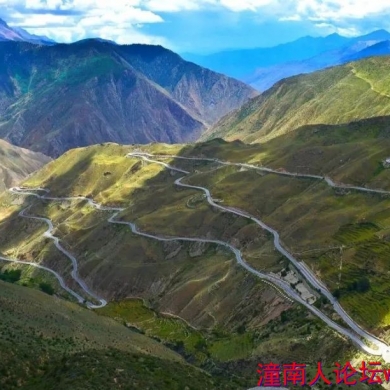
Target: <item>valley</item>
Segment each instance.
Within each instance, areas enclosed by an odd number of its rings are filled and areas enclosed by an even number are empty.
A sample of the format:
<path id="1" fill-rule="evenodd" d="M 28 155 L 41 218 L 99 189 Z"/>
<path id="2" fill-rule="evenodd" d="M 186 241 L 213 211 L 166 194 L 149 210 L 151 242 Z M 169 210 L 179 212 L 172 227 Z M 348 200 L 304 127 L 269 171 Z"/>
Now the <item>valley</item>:
<path id="1" fill-rule="evenodd" d="M 23 7 L 0 9 L 0 18 L 10 18 L 10 24 L 0 19 L 0 308 L 0 388 L 5 390 L 218 389 L 244 389 L 277 384 L 275 375 L 267 377 L 266 366 L 275 363 L 284 379 L 276 388 L 345 390 L 350 383 L 336 369 L 338 361 L 347 377 L 348 365 L 359 368 L 356 390 L 367 390 L 372 383 L 363 362 L 388 370 L 390 363 L 390 126 L 389 32 L 381 29 L 369 33 L 365 26 L 344 37 L 335 32 L 310 36 L 272 46 L 279 39 L 266 21 L 267 37 L 256 37 L 267 46 L 251 48 L 253 21 L 246 19 L 246 40 L 241 48 L 232 48 L 241 37 L 238 20 L 231 49 L 200 55 L 178 55 L 184 46 L 196 50 L 196 30 L 189 21 L 180 27 L 180 37 L 159 36 L 167 22 L 173 29 L 183 10 L 176 4 L 149 2 L 130 4 L 113 3 L 105 11 L 87 10 L 73 2 L 29 4 L 29 24 L 52 20 L 43 28 L 20 22 Z M 223 34 L 216 11 L 224 8 L 231 17 L 255 17 L 260 5 L 212 3 L 213 27 Z M 306 378 L 286 380 L 286 365 L 303 364 Z M 302 26 L 298 8 L 297 15 L 277 15 L 280 26 Z M 207 2 L 185 6 L 185 15 L 203 15 Z M 65 25 L 52 35 L 54 19 Z M 376 388 L 388 388 L 390 384 L 378 381 Z M 331 29 L 326 21 L 314 29 Z M 265 21 L 272 7 L 267 5 L 263 16 Z"/>
<path id="2" fill-rule="evenodd" d="M 267 193 L 267 181 L 274 188 L 281 189 L 273 197 L 275 203 L 286 189 L 298 191 L 295 196 L 302 193 L 337 199 L 339 192 L 346 201 L 376 201 L 374 197 L 383 197 L 380 208 L 387 202 L 388 190 L 334 182 L 331 169 L 319 175 L 276 170 L 255 163 L 270 146 L 248 145 L 216 140 L 193 146 L 161 145 L 130 147 L 108 144 L 72 150 L 31 177 L 1 201 L 9 213 L 5 224 L 8 228 L 21 223 L 20 211 L 29 207 L 26 217 L 36 216 L 37 222 L 26 220 L 13 242 L 1 241 L 1 250 L 9 259 L 22 258 L 35 253 L 39 256 L 30 260 L 60 273 L 67 286 L 79 295 L 88 294 L 80 302 L 96 297 L 108 302 L 107 309 L 116 318 L 123 318 L 122 310 L 111 312 L 116 304 L 123 305 L 129 297 L 142 298 L 158 313 L 168 313 L 182 318 L 197 329 L 213 329 L 220 326 L 225 328 L 226 343 L 231 344 L 237 328 L 238 313 L 232 318 L 228 317 L 237 310 L 244 321 L 247 337 L 275 321 L 284 310 L 293 313 L 305 311 L 290 302 L 291 297 L 368 353 L 378 354 L 376 334 L 387 340 L 380 321 L 372 324 L 363 313 L 357 313 L 350 293 L 341 295 L 341 306 L 337 309 L 336 301 L 328 290 L 334 294 L 333 275 L 325 276 L 329 290 L 317 278 L 324 280 L 325 268 L 304 256 L 307 267 L 295 260 L 293 252 L 309 252 L 317 246 L 313 230 L 309 248 L 301 239 L 292 244 L 285 226 L 268 216 L 269 210 L 259 211 L 257 199 L 248 203 L 249 188 L 240 183 L 253 183 L 258 194 Z M 329 298 L 333 308 L 326 301 L 311 306 L 288 284 L 272 275 L 284 269 L 291 260 L 294 267 Z M 65 258 L 54 253 L 47 240 L 43 251 L 42 235 L 48 235 L 42 225 L 46 218 L 52 222 L 49 236 L 59 237 Z M 242 299 L 249 294 L 257 299 L 239 309 L 240 289 L 222 299 L 233 282 L 237 286 L 242 286 Z M 77 259 L 79 275 L 89 287 L 85 291 L 74 277 L 74 268 L 69 261 L 69 254 Z M 206 364 L 202 353 L 189 344 L 184 343 L 185 352 L 198 356 L 198 364 Z M 249 358 L 254 352 L 254 346 L 230 356 L 229 364 L 239 357 Z M 132 261 L 126 266 L 126 253 L 136 254 L 138 259 L 145 258 L 146 264 Z M 221 341 L 204 335 L 206 344 L 212 351 Z M 185 264 L 190 253 L 197 259 L 188 269 L 190 263 L 172 274 L 172 270 Z M 305 146 L 316 140 L 317 133 L 309 133 Z M 258 317 L 253 310 L 259 303 L 265 312 Z M 234 180 L 234 188 L 228 186 L 230 175 Z M 142 190 L 146 183 L 154 192 Z M 247 272 L 254 275 L 249 286 Z M 205 199 L 198 192 L 207 188 Z M 179 177 L 189 174 L 185 184 Z M 188 187 L 181 191 L 175 190 L 175 186 Z M 211 354 L 217 361 L 226 358 Z M 353 329 L 347 330 L 341 318 Z M 154 277 L 148 262 L 157 272 Z M 270 281 L 275 289 L 260 280 Z M 343 310 L 352 313 L 353 321 Z M 349 260 L 343 260 L 347 271 Z M 340 315 L 338 320 L 334 315 L 333 309 Z M 309 221 L 303 220 L 302 230 Z M 20 243 L 29 241 L 28 248 Z M 274 244 L 281 254 L 274 252 Z M 168 280 L 161 279 L 165 272 Z M 228 154 L 232 160 L 224 160 Z M 27 188 L 39 188 L 33 192 Z M 386 344 L 378 343 L 380 349 Z M 129 283 L 128 276 L 135 284 Z"/>

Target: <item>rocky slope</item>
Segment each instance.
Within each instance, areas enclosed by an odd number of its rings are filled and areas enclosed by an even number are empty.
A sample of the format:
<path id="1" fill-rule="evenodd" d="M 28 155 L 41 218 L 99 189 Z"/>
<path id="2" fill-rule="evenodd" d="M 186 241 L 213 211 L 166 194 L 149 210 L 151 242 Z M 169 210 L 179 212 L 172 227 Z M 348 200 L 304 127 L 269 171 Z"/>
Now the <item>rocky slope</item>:
<path id="1" fill-rule="evenodd" d="M 170 143 L 196 140 L 209 124 L 213 123 L 231 110 L 240 106 L 257 93 L 245 84 L 187 62 L 174 53 L 159 46 L 135 45 L 121 46 L 99 40 L 86 40 L 69 45 L 40 46 L 24 43 L 6 42 L 0 43 L 0 60 L 4 65 L 0 72 L 0 112 L 2 119 L 0 126 L 0 136 L 18 145 L 53 156 L 58 156 L 70 148 L 111 141 L 125 144 L 158 141 Z"/>
<path id="2" fill-rule="evenodd" d="M 40 168 L 52 159 L 40 153 L 36 153 L 25 149 L 14 146 L 0 139 L 0 192 L 14 185 L 24 179 L 30 174 Z"/>
<path id="3" fill-rule="evenodd" d="M 309 124 L 335 124 L 346 123 L 356 120 L 390 114 L 390 77 L 388 71 L 390 57 L 385 56 L 366 59 L 306 75 L 292 77 L 281 81 L 265 93 L 253 99 L 242 107 L 228 115 L 203 135 L 204 139 L 216 137 L 221 137 L 229 140 L 238 139 L 248 142 L 262 142 L 295 130 L 301 126 Z"/>

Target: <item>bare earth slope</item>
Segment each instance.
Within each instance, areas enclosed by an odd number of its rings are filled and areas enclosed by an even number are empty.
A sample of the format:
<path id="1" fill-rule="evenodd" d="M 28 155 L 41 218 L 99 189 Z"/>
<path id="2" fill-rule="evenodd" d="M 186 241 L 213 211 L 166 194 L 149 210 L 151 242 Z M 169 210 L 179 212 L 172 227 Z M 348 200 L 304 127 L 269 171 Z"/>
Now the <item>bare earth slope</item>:
<path id="1" fill-rule="evenodd" d="M 14 185 L 24 179 L 30 174 L 40 168 L 52 159 L 40 153 L 32 152 L 32 151 L 14 146 L 0 139 L 0 192 Z"/>

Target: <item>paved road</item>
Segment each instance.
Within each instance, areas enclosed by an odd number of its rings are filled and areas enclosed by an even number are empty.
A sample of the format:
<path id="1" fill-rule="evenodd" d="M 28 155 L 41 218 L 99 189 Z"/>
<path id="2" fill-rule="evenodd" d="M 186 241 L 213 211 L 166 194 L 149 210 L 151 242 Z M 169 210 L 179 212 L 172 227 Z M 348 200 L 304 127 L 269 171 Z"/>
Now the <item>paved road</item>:
<path id="1" fill-rule="evenodd" d="M 388 361 L 390 361 L 390 348 L 383 342 L 360 327 L 345 311 L 329 291 L 324 284 L 315 277 L 303 262 L 298 261 L 295 257 L 282 246 L 278 232 L 270 227 L 260 220 L 246 212 L 238 209 L 219 205 L 213 199 L 209 190 L 206 188 L 182 183 L 183 177 L 176 179 L 175 184 L 182 187 L 203 191 L 205 193 L 208 203 L 217 208 L 252 220 L 263 229 L 271 233 L 274 238 L 274 245 L 277 250 L 290 260 L 312 286 L 321 291 L 331 302 L 335 310 L 357 335 L 369 341 L 379 349 L 376 350 L 372 349 L 362 342 L 360 338 L 341 327 L 330 319 L 316 308 L 305 301 L 286 283 L 282 280 L 266 274 L 261 273 L 249 266 L 242 258 L 240 251 L 225 243 L 217 242 L 221 245 L 225 245 L 235 253 L 238 263 L 250 272 L 277 285 L 285 291 L 291 297 L 305 306 L 334 329 L 347 336 L 366 352 L 375 355 L 381 355 Z M 126 156 L 140 158 L 146 161 L 159 164 L 169 169 L 186 175 L 190 172 L 177 168 L 165 163 L 151 159 L 153 155 L 145 153 L 138 152 L 129 154 Z M 196 160 L 204 160 L 200 158 L 190 158 L 180 157 L 181 159 Z M 211 242 L 210 240 L 197 239 L 198 241 Z M 208 161 L 216 161 L 211 159 L 204 159 Z M 172 158 L 176 158 L 176 156 L 168 156 Z M 225 161 L 225 165 L 229 165 Z M 132 224 L 128 224 L 133 228 Z"/>
<path id="2" fill-rule="evenodd" d="M 25 265 L 29 265 L 48 272 L 52 274 L 56 277 L 60 284 L 62 288 L 77 299 L 79 303 L 84 303 L 84 298 L 83 298 L 78 294 L 69 288 L 67 286 L 64 280 L 58 273 L 51 269 L 40 265 L 35 263 L 23 261 L 16 260 L 0 256 L 0 260 L 3 261 Z"/>
<path id="3" fill-rule="evenodd" d="M 20 212 L 19 216 L 27 219 L 36 220 L 44 222 L 48 225 L 48 230 L 44 232 L 43 236 L 52 240 L 57 249 L 70 259 L 72 266 L 72 270 L 71 275 L 84 292 L 95 300 L 100 302 L 100 304 L 96 305 L 90 302 L 86 303 L 89 308 L 96 309 L 103 307 L 107 305 L 107 301 L 100 297 L 90 290 L 83 279 L 81 279 L 78 273 L 78 263 L 76 258 L 71 253 L 61 246 L 59 238 L 58 238 L 53 235 L 54 227 L 52 221 L 47 218 L 32 216 L 26 214 L 31 206 L 30 206 Z M 33 196 L 40 199 L 56 201 L 77 200 L 86 200 L 89 204 L 98 209 L 101 210 L 109 209 L 111 211 L 117 211 L 117 208 L 106 208 L 96 203 L 92 200 L 84 197 L 72 197 L 56 198 L 45 195 L 39 195 L 38 191 L 44 191 L 41 188 L 35 189 L 37 192 L 33 192 L 33 190 L 24 190 L 19 187 L 10 188 L 10 192 L 18 195 Z M 80 297 L 77 293 L 66 287 L 66 291 L 70 292 L 79 302 L 84 302 L 84 299 Z M 58 279 L 59 274 L 52 270 L 50 271 L 57 276 Z M 62 283 L 60 281 L 62 288 L 65 284 L 61 277 Z M 48 270 L 48 268 L 39 266 L 38 268 Z M 16 260 L 15 259 L 13 262 L 24 264 Z M 11 262 L 11 259 L 7 260 Z"/>
<path id="4" fill-rule="evenodd" d="M 281 290 L 293 299 L 303 305 L 321 319 L 329 326 L 351 340 L 361 349 L 371 355 L 382 355 L 386 361 L 390 361 L 390 353 L 387 345 L 362 329 L 341 309 L 340 315 L 356 333 L 346 329 L 333 321 L 318 309 L 305 301 L 289 284 L 275 276 L 262 273 L 254 269 L 244 261 L 240 250 L 226 242 L 215 240 L 209 240 L 201 238 L 173 237 L 162 237 L 139 231 L 134 223 L 119 221 L 115 218 L 125 209 L 119 208 L 102 206 L 91 199 L 84 197 L 52 197 L 36 194 L 40 191 L 48 192 L 48 190 L 40 188 L 32 190 L 16 187 L 9 190 L 14 194 L 23 195 L 30 195 L 45 200 L 59 201 L 78 200 L 85 200 L 93 207 L 99 210 L 115 212 L 108 220 L 109 223 L 125 225 L 129 226 L 133 233 L 140 236 L 160 241 L 175 241 L 211 243 L 223 246 L 233 252 L 239 264 L 252 274 L 275 286 L 279 291 Z M 273 234 L 275 247 L 295 264 L 312 284 L 318 286 L 325 295 L 330 294 L 326 287 L 312 275 L 308 269 L 298 261 L 287 251 L 281 246 L 279 235 L 276 231 L 248 213 L 237 209 L 221 206 L 213 201 L 210 191 L 206 188 L 184 184 L 181 177 L 175 181 L 176 185 L 205 192 L 208 203 L 220 209 L 252 220 L 264 229 Z M 87 294 L 99 301 L 101 305 L 94 305 L 88 301 L 87 306 L 93 309 L 104 307 L 108 302 L 94 294 L 78 275 L 78 266 L 77 259 L 60 245 L 60 240 L 52 234 L 54 227 L 50 219 L 25 215 L 30 206 L 19 213 L 21 217 L 38 220 L 45 222 L 49 228 L 43 235 L 53 240 L 57 248 L 71 260 L 73 268 L 72 277 Z M 1 260 L 24 264 L 32 265 L 52 273 L 56 276 L 63 288 L 74 296 L 81 302 L 82 297 L 67 287 L 59 274 L 52 270 L 39 265 L 0 257 Z M 149 158 L 150 155 L 139 153 L 128 154 L 128 157 L 136 157 L 154 163 L 162 165 L 168 169 L 187 175 L 189 172 Z M 366 344 L 359 336 L 371 341 L 377 349 L 372 348 Z M 337 311 L 337 301 L 332 297 L 336 302 L 331 301 Z"/>
<path id="5" fill-rule="evenodd" d="M 363 187 L 344 184 L 336 184 L 330 177 L 311 174 L 296 173 L 292 172 L 284 171 L 280 171 L 265 167 L 258 166 L 250 164 L 242 163 L 235 163 L 216 159 L 201 157 L 187 157 L 171 155 L 154 155 L 149 153 L 139 152 L 131 153 L 130 152 L 129 156 L 141 156 L 159 158 L 172 158 L 185 160 L 200 161 L 205 161 L 212 162 L 227 166 L 234 166 L 247 168 L 279 175 L 283 176 L 287 176 L 299 178 L 308 178 L 320 180 L 324 180 L 327 184 L 333 188 L 338 189 L 346 189 L 359 191 L 364 192 L 382 194 L 390 194 L 390 191 L 379 189 L 374 189 Z M 178 170 L 180 172 L 184 172 L 186 171 Z"/>

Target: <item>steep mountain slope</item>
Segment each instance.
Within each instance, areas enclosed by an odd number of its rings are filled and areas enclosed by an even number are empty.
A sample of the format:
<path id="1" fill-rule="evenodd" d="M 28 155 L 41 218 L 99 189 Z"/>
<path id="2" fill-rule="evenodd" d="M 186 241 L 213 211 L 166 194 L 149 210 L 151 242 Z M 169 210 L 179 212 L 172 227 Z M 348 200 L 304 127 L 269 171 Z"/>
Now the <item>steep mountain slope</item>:
<path id="1" fill-rule="evenodd" d="M 36 153 L 31 151 L 14 146 L 0 139 L 0 190 L 1 192 L 19 182 L 27 176 L 40 168 L 51 160 L 50 158 L 40 153 Z"/>
<path id="2" fill-rule="evenodd" d="M 145 386 L 157 386 L 162 389 L 182 389 L 190 375 L 195 388 L 213 389 L 218 388 L 229 388 L 228 381 L 221 378 L 214 380 L 204 372 L 189 365 L 175 352 L 157 341 L 138 333 L 111 319 L 99 315 L 89 310 L 40 292 L 0 281 L 0 300 L 2 313 L 0 351 L 0 383 L 2 389 L 51 389 L 55 388 L 68 389 L 109 389 L 113 386 L 125 386 L 135 388 Z"/>
<path id="3" fill-rule="evenodd" d="M 0 42 L 0 60 L 5 65 L 0 72 L 0 136 L 16 144 L 56 157 L 70 148 L 110 141 L 122 143 L 145 143 L 153 141 L 161 141 L 170 143 L 196 140 L 208 124 L 212 123 L 231 110 L 240 106 L 257 93 L 242 83 L 214 73 L 182 60 L 179 56 L 161 47 L 137 45 L 121 46 L 98 40 L 86 40 L 70 45 L 37 46 L 24 43 Z"/>
<path id="4" fill-rule="evenodd" d="M 307 75 L 298 76 L 283 80 L 262 95 L 250 101 L 240 109 L 228 115 L 204 134 L 203 138 L 222 137 L 228 139 L 240 139 L 249 142 L 264 141 L 292 131 L 303 125 L 310 124 L 334 124 L 347 123 L 355 120 L 390 114 L 390 77 L 388 71 L 390 63 L 390 57 L 383 56 L 366 59 Z"/>
<path id="5" fill-rule="evenodd" d="M 55 42 L 47 37 L 30 34 L 22 28 L 10 28 L 4 20 L 0 19 L 0 41 L 23 41 L 32 43 L 37 44 L 42 44 L 46 45 L 55 44 Z"/>
<path id="6" fill-rule="evenodd" d="M 112 212 L 94 209 L 84 201 L 48 201 L 5 194 L 1 197 L 0 253 L 9 257 L 33 261 L 54 269 L 62 275 L 69 286 L 79 291 L 71 276 L 72 264 L 43 235 L 47 228 L 43 222 L 20 217 L 19 211 L 31 204 L 27 214 L 51 218 L 55 227 L 55 236 L 77 258 L 80 276 L 92 290 L 110 303 L 96 313 L 117 319 L 173 346 L 190 361 L 212 373 L 232 374 L 251 388 L 257 382 L 256 368 L 259 361 L 288 361 L 292 359 L 307 362 L 317 361 L 322 356 L 329 356 L 329 363 L 355 353 L 348 342 L 341 340 L 303 307 L 292 304 L 284 295 L 238 265 L 231 251 L 220 245 L 176 239 L 166 242 L 134 234 L 128 226 L 108 223 Z M 227 241 L 239 249 L 250 265 L 264 272 L 279 272 L 286 266 L 286 259 L 274 250 L 272 237 L 247 219 L 218 211 L 207 203 L 199 190 L 178 190 L 174 183 L 179 176 L 156 164 L 144 163 L 136 158 L 125 158 L 126 153 L 142 148 L 152 153 L 217 156 L 224 153 L 251 155 L 252 147 L 214 142 L 196 145 L 154 145 L 129 147 L 112 144 L 97 145 L 69 151 L 28 179 L 23 185 L 50 189 L 52 196 L 87 195 L 102 204 L 126 208 L 116 219 L 135 223 L 140 231 L 163 237 L 175 236 Z M 188 162 L 173 159 L 173 164 L 191 171 L 190 182 L 214 182 L 228 174 L 230 183 L 219 193 L 220 199 L 229 204 L 236 191 L 241 191 L 243 199 L 251 189 L 260 194 L 265 183 L 257 173 L 243 186 L 232 186 L 235 180 L 248 179 L 247 173 L 231 167 L 227 171 L 212 163 Z M 27 283 L 36 278 L 35 272 L 20 265 L 12 265 L 22 271 L 23 280 Z M 299 195 L 306 187 L 305 182 L 294 185 L 292 191 Z M 61 294 L 60 286 L 48 279 L 57 293 Z M 5 231 L 15 232 L 11 239 L 5 235 Z M 236 204 L 245 209 L 248 205 Z M 279 191 L 287 190 L 283 185 Z"/>
<path id="7" fill-rule="evenodd" d="M 282 242 L 313 270 L 340 300 L 342 304 L 359 323 L 372 329 L 376 329 L 388 339 L 387 326 L 390 322 L 388 289 L 389 283 L 389 251 L 390 169 L 382 163 L 389 157 L 390 143 L 390 117 L 381 117 L 338 126 L 315 125 L 307 126 L 262 144 L 246 145 L 240 142 L 228 143 L 215 140 L 198 149 L 205 156 L 216 156 L 226 161 L 248 162 L 259 167 L 264 166 L 277 170 L 280 174 L 271 174 L 264 171 L 226 167 L 210 173 L 196 176 L 191 179 L 190 184 L 205 186 L 210 189 L 214 198 L 223 199 L 225 204 L 241 208 L 259 217 L 279 232 Z M 345 188 L 332 188 L 324 179 L 283 175 L 285 171 L 295 173 L 313 174 L 330 177 L 334 182 L 347 184 Z M 388 193 L 370 193 L 349 188 L 348 185 L 388 190 Z M 357 288 L 364 275 L 368 282 L 364 289 Z"/>

